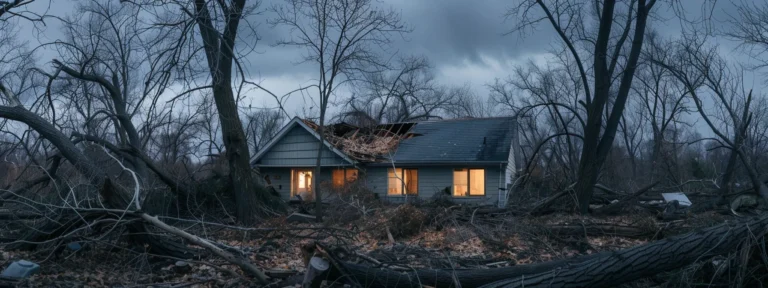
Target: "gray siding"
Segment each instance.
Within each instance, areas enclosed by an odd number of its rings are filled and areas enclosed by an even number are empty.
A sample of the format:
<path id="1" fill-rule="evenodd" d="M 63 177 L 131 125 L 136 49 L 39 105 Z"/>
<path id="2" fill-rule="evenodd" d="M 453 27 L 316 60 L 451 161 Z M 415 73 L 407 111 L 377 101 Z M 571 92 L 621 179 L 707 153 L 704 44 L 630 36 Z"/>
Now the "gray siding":
<path id="1" fill-rule="evenodd" d="M 302 127 L 297 125 L 290 130 L 284 137 L 267 151 L 255 165 L 262 166 L 297 167 L 310 167 L 316 165 L 317 150 L 319 144 L 319 140 Z M 327 147 L 323 147 L 321 161 L 322 165 L 336 166 L 341 165 L 349 165 L 349 163 L 337 154 L 332 151 Z"/>
<path id="2" fill-rule="evenodd" d="M 290 199 L 291 183 L 291 168 L 275 167 L 265 167 L 260 170 L 263 177 L 269 176 L 272 186 L 276 189 L 283 199 Z M 331 181 L 332 177 L 332 170 L 335 168 L 325 167 L 321 171 L 321 176 L 317 179 L 321 182 L 327 181 Z"/>
<path id="3" fill-rule="evenodd" d="M 486 197 L 453 197 L 454 201 L 493 204 L 498 203 L 499 192 L 499 188 L 505 185 L 503 180 L 505 168 L 497 165 L 484 167 L 476 166 L 438 166 L 402 167 L 400 168 L 414 168 L 418 169 L 418 197 L 425 200 L 429 199 L 436 193 L 441 193 L 448 186 L 452 193 L 453 178 L 453 170 L 456 168 L 485 168 L 485 173 Z M 388 167 L 368 167 L 365 180 L 368 187 L 382 199 L 388 199 L 394 202 L 402 201 L 404 197 L 400 196 L 387 196 L 388 174 Z"/>
<path id="4" fill-rule="evenodd" d="M 405 168 L 418 169 L 418 189 L 420 199 L 428 200 L 436 193 L 441 193 L 447 187 L 453 187 L 453 168 L 485 168 L 486 197 L 453 197 L 455 202 L 493 204 L 498 203 L 500 179 L 502 180 L 501 187 L 504 187 L 503 179 L 505 167 L 493 166 L 423 166 L 421 167 L 402 167 Z M 388 200 L 392 202 L 401 202 L 406 197 L 398 196 L 386 196 L 388 167 L 366 167 L 361 178 L 374 193 L 378 194 L 379 198 Z M 291 179 L 291 168 L 275 167 L 265 167 L 260 170 L 263 176 L 269 175 L 273 187 L 279 192 L 283 199 L 290 199 Z M 324 167 L 318 180 L 322 182 L 331 180 L 333 167 Z"/>

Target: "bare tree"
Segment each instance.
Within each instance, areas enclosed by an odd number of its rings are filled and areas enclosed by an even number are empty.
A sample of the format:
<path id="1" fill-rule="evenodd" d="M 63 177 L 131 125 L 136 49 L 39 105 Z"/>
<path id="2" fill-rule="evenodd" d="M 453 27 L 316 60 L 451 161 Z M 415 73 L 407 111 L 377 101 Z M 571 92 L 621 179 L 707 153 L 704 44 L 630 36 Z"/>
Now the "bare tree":
<path id="1" fill-rule="evenodd" d="M 277 16 L 269 22 L 274 26 L 284 26 L 292 31 L 291 38 L 277 42 L 282 46 L 293 46 L 308 49 L 302 61 L 316 64 L 319 71 L 317 81 L 317 102 L 319 110 L 319 134 L 323 135 L 327 109 L 332 97 L 339 87 L 355 80 L 362 74 L 384 69 L 387 64 L 381 58 L 378 52 L 391 43 L 391 37 L 396 34 L 406 32 L 406 28 L 401 22 L 399 14 L 391 10 L 381 10 L 372 0 L 286 0 L 283 5 L 275 5 L 271 9 Z M 320 175 L 322 149 L 325 144 L 324 136 L 320 138 L 315 175 Z M 317 219 L 322 220 L 322 199 L 316 191 Z M 312 187 L 318 187 L 317 182 L 318 177 L 312 177 Z"/>
<path id="2" fill-rule="evenodd" d="M 653 164 L 650 168 L 653 173 L 652 178 L 659 178 L 663 176 L 672 177 L 677 173 L 676 161 L 676 141 L 670 137 L 675 136 L 675 127 L 682 124 L 681 116 L 689 112 L 686 92 L 677 79 L 663 68 L 657 65 L 644 65 L 638 72 L 636 79 L 637 84 L 632 87 L 633 95 L 637 95 L 635 103 L 638 108 L 644 110 L 643 114 L 651 128 L 651 141 L 652 145 L 650 159 Z M 647 48 L 642 56 L 644 62 L 650 63 L 655 59 L 667 58 L 671 52 L 666 41 L 653 32 L 648 32 Z M 669 179 L 678 182 L 682 179 Z"/>
<path id="3" fill-rule="evenodd" d="M 237 205 L 237 215 L 240 221 L 247 224 L 253 223 L 256 215 L 260 212 L 259 208 L 264 206 L 281 209 L 282 203 L 265 189 L 251 171 L 252 167 L 249 162 L 250 156 L 246 135 L 241 121 L 233 87 L 233 65 L 236 61 L 235 46 L 238 33 L 238 28 L 244 16 L 253 11 L 254 6 L 246 7 L 246 0 L 216 1 L 194 0 L 194 12 L 184 9 L 189 16 L 196 21 L 201 38 L 207 61 L 211 82 L 210 86 L 212 90 L 218 113 L 222 136 L 230 169 L 230 177 Z M 222 27 L 220 31 L 216 27 Z"/>
<path id="4" fill-rule="evenodd" d="M 760 4 L 757 2 L 742 2 L 737 5 L 737 13 L 728 20 L 734 28 L 724 32 L 725 36 L 731 38 L 740 42 L 742 49 L 758 63 L 753 66 L 755 68 L 763 68 L 768 66 L 768 59 L 765 58 L 768 56 L 768 4 L 764 3 Z"/>
<path id="5" fill-rule="evenodd" d="M 405 57 L 400 59 L 393 68 L 371 73 L 365 73 L 354 89 L 354 96 L 347 111 L 343 111 L 339 116 L 346 119 L 357 118 L 366 118 L 377 124 L 382 123 L 391 123 L 431 119 L 433 118 L 479 116 L 488 112 L 482 102 L 471 91 L 468 86 L 449 86 L 436 83 L 432 65 L 424 57 Z"/>
<path id="6" fill-rule="evenodd" d="M 534 170 L 540 169 L 544 172 L 538 174 L 554 176 L 548 183 L 553 185 L 552 189 L 561 189 L 575 181 L 577 169 L 580 142 L 584 129 L 584 111 L 578 106 L 578 101 L 583 91 L 581 84 L 568 68 L 571 63 L 565 58 L 558 58 L 555 65 L 543 67 L 530 63 L 523 67 L 517 67 L 511 77 L 506 80 L 496 79 L 494 83 L 488 85 L 491 100 L 506 111 L 516 114 L 521 125 L 519 135 L 526 148 L 522 151 L 528 160 L 525 166 L 525 175 L 532 175 Z M 528 183 L 529 178 L 523 183 Z"/>
<path id="7" fill-rule="evenodd" d="M 508 12 L 509 17 L 518 16 L 520 20 L 519 30 L 546 21 L 554 28 L 570 54 L 578 69 L 579 77 L 585 90 L 585 97 L 580 103 L 587 109 L 587 115 L 583 145 L 579 161 L 578 182 L 575 188 L 581 214 L 587 213 L 594 185 L 597 181 L 601 167 L 610 151 L 627 101 L 642 47 L 649 13 L 657 0 L 641 0 L 625 2 L 610 0 L 600 2 L 557 0 L 551 1 L 537 0 L 535 1 L 523 1 Z M 585 55 L 590 55 L 594 63 L 588 65 Z M 536 7 L 540 9 L 543 16 L 534 15 Z M 583 15 L 591 15 L 596 23 L 591 22 Z M 591 78 L 594 84 L 590 85 L 590 69 L 593 74 Z M 614 29 L 614 24 L 619 25 L 618 29 Z M 625 5 L 623 9 L 617 5 Z M 596 31 L 595 35 L 588 31 Z M 587 49 L 587 53 L 580 49 Z M 618 83 L 613 79 L 619 79 Z"/>
<path id="8" fill-rule="evenodd" d="M 252 151 L 255 154 L 269 141 L 277 134 L 284 125 L 286 121 L 286 117 L 280 111 L 260 109 L 254 112 L 246 114 L 246 132 L 248 140 L 251 143 Z"/>
<path id="9" fill-rule="evenodd" d="M 728 191 L 738 158 L 741 160 L 756 192 L 764 198 L 768 194 L 768 190 L 760 179 L 758 173 L 744 148 L 748 130 L 753 120 L 751 109 L 752 102 L 754 98 L 751 89 L 747 94 L 742 90 L 743 84 L 742 74 L 738 67 L 733 67 L 719 55 L 717 48 L 706 44 L 706 37 L 700 37 L 696 35 L 690 35 L 679 41 L 675 42 L 676 53 L 667 58 L 655 59 L 654 62 L 671 72 L 684 86 L 696 106 L 701 117 L 718 137 L 721 146 L 730 149 L 731 153 L 720 186 L 724 193 Z M 711 95 L 710 100 L 716 103 L 721 115 L 711 116 L 702 101 L 707 94 Z M 723 126 L 718 125 L 717 119 L 722 119 Z M 733 136 L 726 135 L 730 131 Z"/>

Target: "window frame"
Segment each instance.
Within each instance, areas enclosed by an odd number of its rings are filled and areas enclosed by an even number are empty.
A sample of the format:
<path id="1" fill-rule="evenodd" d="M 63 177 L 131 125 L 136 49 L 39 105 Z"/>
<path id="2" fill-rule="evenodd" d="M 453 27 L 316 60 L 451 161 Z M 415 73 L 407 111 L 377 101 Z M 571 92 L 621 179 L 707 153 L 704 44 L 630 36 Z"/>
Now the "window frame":
<path id="1" fill-rule="evenodd" d="M 483 197 L 487 197 L 487 182 L 485 178 L 486 174 L 486 168 L 467 168 L 456 168 L 452 169 L 452 173 L 451 196 L 458 198 L 470 198 Z M 472 179 L 471 174 L 471 170 L 479 170 L 483 171 L 483 195 L 472 195 L 468 193 L 470 193 L 472 184 L 471 179 Z M 456 195 L 455 193 L 456 179 L 455 172 L 463 169 L 466 173 L 466 179 L 467 195 Z"/>
<path id="2" fill-rule="evenodd" d="M 353 168 L 345 167 L 340 167 L 342 168 L 337 168 L 332 170 L 332 174 L 331 183 L 334 189 L 335 188 L 342 188 L 346 185 L 350 183 L 358 180 L 360 176 L 360 169 L 359 169 L 352 167 Z M 334 178 L 336 176 L 335 173 L 339 171 L 342 171 L 342 181 L 341 185 L 337 185 L 337 184 Z M 355 179 L 351 180 L 349 180 L 350 175 L 352 175 L 352 172 L 355 172 Z"/>
<path id="3" fill-rule="evenodd" d="M 310 172 L 310 177 L 314 177 L 314 168 L 291 168 L 290 171 L 291 178 L 290 187 L 290 197 L 292 198 L 299 194 L 298 189 L 298 179 L 295 177 L 298 177 L 299 173 L 304 172 Z M 315 190 L 312 186 L 311 180 L 310 183 L 306 183 L 309 187 L 309 192 L 313 197 Z"/>
<path id="4" fill-rule="evenodd" d="M 386 193 L 387 197 L 406 197 L 411 196 L 411 197 L 419 195 L 419 183 L 418 168 L 387 168 L 387 189 Z M 407 172 L 405 171 L 411 171 L 415 172 L 415 189 L 414 193 L 408 193 L 408 184 L 414 179 L 407 179 L 408 181 L 406 182 L 405 176 Z M 400 194 L 390 194 L 390 179 L 394 179 L 400 183 Z M 397 176 L 397 169 L 401 170 L 401 177 L 399 180 Z M 390 177 L 390 172 L 392 172 L 395 177 Z"/>

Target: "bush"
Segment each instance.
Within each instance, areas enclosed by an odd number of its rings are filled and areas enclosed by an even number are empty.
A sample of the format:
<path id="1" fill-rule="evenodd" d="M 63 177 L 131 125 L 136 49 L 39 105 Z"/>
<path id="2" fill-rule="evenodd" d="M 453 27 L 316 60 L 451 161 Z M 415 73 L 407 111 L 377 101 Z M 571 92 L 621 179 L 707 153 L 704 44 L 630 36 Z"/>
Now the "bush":
<path id="1" fill-rule="evenodd" d="M 385 215 L 386 219 L 384 233 L 386 233 L 386 227 L 388 227 L 390 232 L 395 239 L 403 238 L 415 235 L 419 233 L 425 225 L 427 218 L 424 212 L 412 205 L 408 204 L 404 204 L 399 206 Z"/>

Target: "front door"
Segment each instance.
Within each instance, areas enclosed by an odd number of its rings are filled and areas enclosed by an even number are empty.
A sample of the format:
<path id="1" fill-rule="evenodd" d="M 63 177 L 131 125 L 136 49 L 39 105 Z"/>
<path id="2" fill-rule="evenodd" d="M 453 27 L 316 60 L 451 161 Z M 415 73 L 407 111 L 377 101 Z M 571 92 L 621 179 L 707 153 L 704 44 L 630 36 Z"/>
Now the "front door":
<path id="1" fill-rule="evenodd" d="M 313 172 L 312 169 L 292 169 L 291 174 L 292 181 L 291 188 L 291 196 L 292 198 L 298 195 L 305 201 L 310 201 L 314 199 L 312 183 Z"/>

